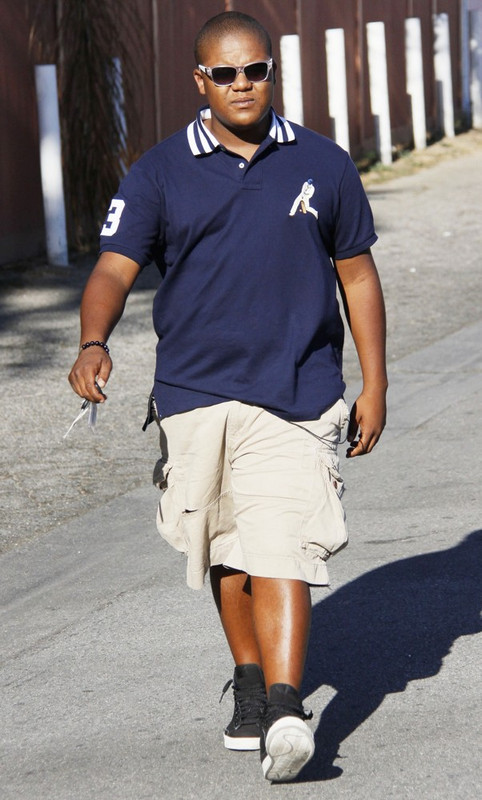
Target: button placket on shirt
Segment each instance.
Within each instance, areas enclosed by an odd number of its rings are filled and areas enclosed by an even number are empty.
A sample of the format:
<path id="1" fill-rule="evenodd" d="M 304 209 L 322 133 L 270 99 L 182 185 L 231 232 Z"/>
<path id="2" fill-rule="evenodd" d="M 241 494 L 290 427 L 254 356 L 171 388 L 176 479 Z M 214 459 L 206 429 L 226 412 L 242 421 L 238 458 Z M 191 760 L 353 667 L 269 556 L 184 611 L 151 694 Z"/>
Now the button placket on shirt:
<path id="1" fill-rule="evenodd" d="M 239 180 L 245 189 L 257 190 L 261 188 L 262 180 L 262 172 L 254 160 L 250 162 L 241 159 L 237 164 L 236 172 Z"/>
<path id="2" fill-rule="evenodd" d="M 219 149 L 219 155 L 226 157 L 225 165 L 230 176 L 239 182 L 246 189 L 260 189 L 262 184 L 262 171 L 259 167 L 256 156 L 250 161 L 244 160 L 240 154 L 232 153 L 222 146 Z"/>

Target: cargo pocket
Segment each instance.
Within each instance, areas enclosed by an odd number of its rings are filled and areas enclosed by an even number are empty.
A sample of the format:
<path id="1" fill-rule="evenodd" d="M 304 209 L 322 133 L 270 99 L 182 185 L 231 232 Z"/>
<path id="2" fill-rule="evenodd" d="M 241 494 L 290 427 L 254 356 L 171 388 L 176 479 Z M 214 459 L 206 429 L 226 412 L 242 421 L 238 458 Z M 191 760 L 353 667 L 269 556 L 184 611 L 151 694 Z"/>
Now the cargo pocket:
<path id="1" fill-rule="evenodd" d="M 225 491 L 208 504 L 196 509 L 187 509 L 182 512 L 182 524 L 185 540 L 188 546 L 189 554 L 187 572 L 187 582 L 190 588 L 197 589 L 202 587 L 205 575 L 211 563 L 218 563 L 217 552 L 220 547 L 226 549 L 232 547 L 232 539 L 236 537 L 236 530 L 233 523 L 234 512 L 231 491 Z M 230 533 L 231 537 L 226 538 Z"/>
<path id="2" fill-rule="evenodd" d="M 187 553 L 187 545 L 183 531 L 182 514 L 184 507 L 184 483 L 180 474 L 180 470 L 161 458 L 156 463 L 153 474 L 153 482 L 162 492 L 157 511 L 157 528 L 161 536 L 179 552 Z"/>
<path id="3" fill-rule="evenodd" d="M 344 483 L 338 468 L 338 458 L 335 451 L 322 447 L 316 448 L 315 457 L 317 462 L 318 474 L 313 483 L 312 511 L 307 515 L 304 521 L 301 545 L 307 556 L 314 561 L 327 561 L 329 557 L 346 546 L 348 542 L 348 536 L 345 513 L 341 500 L 344 490 Z"/>

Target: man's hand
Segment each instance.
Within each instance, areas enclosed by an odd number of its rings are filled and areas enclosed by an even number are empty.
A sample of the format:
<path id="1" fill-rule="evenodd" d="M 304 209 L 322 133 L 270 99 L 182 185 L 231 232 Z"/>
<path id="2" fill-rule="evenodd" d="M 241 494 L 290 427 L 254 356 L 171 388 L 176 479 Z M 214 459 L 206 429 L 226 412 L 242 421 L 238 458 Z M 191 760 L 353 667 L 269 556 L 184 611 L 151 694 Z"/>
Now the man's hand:
<path id="1" fill-rule="evenodd" d="M 350 443 L 350 447 L 345 455 L 350 458 L 370 453 L 378 441 L 385 426 L 386 418 L 386 390 L 382 389 L 370 393 L 362 392 L 355 402 L 351 410 L 347 438 Z"/>
<path id="2" fill-rule="evenodd" d="M 112 361 L 109 355 L 100 347 L 95 345 L 85 350 L 82 350 L 73 366 L 68 378 L 73 390 L 81 397 L 96 403 L 103 403 L 107 399 L 101 390 L 106 385 L 112 369 Z"/>
<path id="3" fill-rule="evenodd" d="M 139 264 L 124 256 L 115 253 L 105 252 L 100 257 L 88 281 L 84 291 L 81 306 L 81 344 L 94 341 L 106 342 L 109 336 L 122 315 L 127 297 L 140 270 Z M 69 375 L 69 382 L 76 393 L 87 400 L 97 403 L 105 402 L 106 397 L 100 390 L 106 385 L 112 369 L 112 360 L 102 346 L 94 344 L 80 351 Z"/>

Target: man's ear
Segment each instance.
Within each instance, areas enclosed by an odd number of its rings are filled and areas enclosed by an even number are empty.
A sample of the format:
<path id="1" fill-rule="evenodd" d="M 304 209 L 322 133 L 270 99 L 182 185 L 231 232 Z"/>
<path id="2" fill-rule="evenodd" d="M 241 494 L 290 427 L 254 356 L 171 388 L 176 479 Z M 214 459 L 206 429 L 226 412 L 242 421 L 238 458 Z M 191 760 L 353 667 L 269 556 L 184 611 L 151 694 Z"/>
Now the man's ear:
<path id="1" fill-rule="evenodd" d="M 200 70 L 196 68 L 193 72 L 193 76 L 199 92 L 202 95 L 206 95 L 203 76 Z"/>
<path id="2" fill-rule="evenodd" d="M 274 60 L 273 63 L 272 67 L 273 79 L 273 85 L 277 84 L 276 83 L 276 78 L 277 64 Z"/>

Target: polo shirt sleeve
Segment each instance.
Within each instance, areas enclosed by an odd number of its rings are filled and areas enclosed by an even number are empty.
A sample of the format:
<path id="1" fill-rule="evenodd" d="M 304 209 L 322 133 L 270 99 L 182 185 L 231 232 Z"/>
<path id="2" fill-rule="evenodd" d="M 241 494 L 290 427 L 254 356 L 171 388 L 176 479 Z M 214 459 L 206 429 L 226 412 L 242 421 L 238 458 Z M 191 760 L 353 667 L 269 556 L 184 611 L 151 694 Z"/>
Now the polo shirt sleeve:
<path id="1" fill-rule="evenodd" d="M 338 206 L 335 220 L 334 259 L 344 259 L 356 256 L 373 245 L 378 238 L 375 232 L 372 212 L 366 194 L 356 167 L 351 159 L 347 156 L 346 165 L 339 186 Z"/>
<path id="2" fill-rule="evenodd" d="M 163 212 L 162 191 L 157 177 L 156 170 L 152 168 L 151 160 L 144 157 L 132 167 L 130 171 L 120 184 L 118 191 L 112 200 L 100 236 L 100 252 L 114 252 L 127 256 L 143 267 L 157 259 L 163 241 Z"/>

